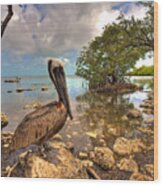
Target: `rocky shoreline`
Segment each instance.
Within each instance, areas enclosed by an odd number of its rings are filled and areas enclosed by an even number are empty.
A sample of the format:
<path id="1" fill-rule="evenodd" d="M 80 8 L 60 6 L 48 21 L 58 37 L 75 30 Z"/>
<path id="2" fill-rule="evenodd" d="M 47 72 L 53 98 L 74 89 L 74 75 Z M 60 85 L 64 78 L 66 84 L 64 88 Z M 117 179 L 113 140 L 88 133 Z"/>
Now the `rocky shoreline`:
<path id="1" fill-rule="evenodd" d="M 153 114 L 154 107 L 153 100 L 153 93 L 149 93 L 148 98 L 141 105 L 142 110 L 133 108 L 120 119 L 124 122 L 127 123 L 139 133 L 147 136 L 148 141 L 138 137 L 132 139 L 129 134 L 123 135 L 121 129 L 112 124 L 107 125 L 107 135 L 112 138 L 107 138 L 103 135 L 99 135 L 94 132 L 87 131 L 86 135 L 94 141 L 96 145 L 91 149 L 84 150 L 76 153 L 74 150 L 75 144 L 69 140 L 73 137 L 68 133 L 66 139 L 60 134 L 55 135 L 48 143 L 48 148 L 40 150 L 37 146 L 26 149 L 21 152 L 9 155 L 9 148 L 13 134 L 9 132 L 2 132 L 2 177 L 29 177 L 58 178 L 81 179 L 102 179 L 145 180 L 149 181 L 154 179 L 154 147 L 153 143 L 154 133 L 154 123 L 153 118 L 144 119 L 144 114 L 149 115 Z M 74 126 L 77 121 L 74 120 Z M 93 126 L 93 124 L 89 123 Z"/>

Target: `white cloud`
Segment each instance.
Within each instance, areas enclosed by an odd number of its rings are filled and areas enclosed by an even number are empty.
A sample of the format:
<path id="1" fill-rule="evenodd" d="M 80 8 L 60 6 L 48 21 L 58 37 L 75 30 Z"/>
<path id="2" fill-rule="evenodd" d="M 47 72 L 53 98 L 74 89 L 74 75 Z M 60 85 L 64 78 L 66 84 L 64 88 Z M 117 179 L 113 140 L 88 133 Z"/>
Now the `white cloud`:
<path id="1" fill-rule="evenodd" d="M 31 54 L 38 54 L 46 56 L 53 55 L 55 56 L 56 54 L 61 55 L 65 51 L 73 49 L 80 50 L 85 45 L 94 37 L 101 33 L 102 29 L 106 24 L 110 24 L 115 21 L 119 14 L 121 10 L 113 10 L 112 6 L 119 3 L 106 3 L 101 3 L 61 4 L 45 5 L 42 9 L 38 9 L 32 5 L 28 5 L 27 9 L 24 11 L 17 5 L 13 5 L 14 15 L 6 30 L 2 39 L 2 52 L 6 50 L 18 55 Z M 144 8 L 135 6 L 135 4 L 133 4 L 126 16 L 127 17 L 134 15 L 140 18 L 144 15 Z M 2 6 L 2 18 L 6 13 L 6 6 Z"/>
<path id="2" fill-rule="evenodd" d="M 131 4 L 131 6 L 128 12 L 127 13 L 126 15 L 125 13 L 126 18 L 131 18 L 131 16 L 133 16 L 137 19 L 143 19 L 145 17 L 146 9 L 147 11 L 146 7 L 145 7 L 142 5 L 137 6 L 136 4 Z"/>

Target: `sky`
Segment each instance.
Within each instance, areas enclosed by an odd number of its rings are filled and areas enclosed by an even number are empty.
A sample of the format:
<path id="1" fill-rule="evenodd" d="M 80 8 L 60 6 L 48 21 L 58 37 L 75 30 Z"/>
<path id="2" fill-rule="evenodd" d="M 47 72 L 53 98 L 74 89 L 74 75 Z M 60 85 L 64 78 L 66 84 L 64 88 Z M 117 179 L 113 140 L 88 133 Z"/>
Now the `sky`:
<path id="1" fill-rule="evenodd" d="M 79 55 L 82 48 L 96 36 L 101 34 L 105 25 L 114 23 L 121 12 L 126 16 L 124 17 L 129 18 L 133 15 L 137 18 L 142 19 L 145 15 L 146 9 L 142 6 L 138 5 L 134 2 L 114 2 L 116 3 L 108 2 L 104 2 L 102 3 L 81 3 L 57 4 L 13 5 L 14 14 L 5 32 L 1 42 L 1 59 L 2 69 L 1 76 L 26 76 L 47 75 L 47 59 L 50 57 L 60 58 L 64 61 L 66 74 L 71 75 L 75 73 L 76 65 L 75 67 L 76 60 Z M 149 65 L 153 64 L 153 58 L 147 58 L 144 60 L 140 59 L 135 66 L 139 67 L 142 65 Z M 1 8 L 1 20 L 3 20 L 8 10 L 4 4 Z"/>

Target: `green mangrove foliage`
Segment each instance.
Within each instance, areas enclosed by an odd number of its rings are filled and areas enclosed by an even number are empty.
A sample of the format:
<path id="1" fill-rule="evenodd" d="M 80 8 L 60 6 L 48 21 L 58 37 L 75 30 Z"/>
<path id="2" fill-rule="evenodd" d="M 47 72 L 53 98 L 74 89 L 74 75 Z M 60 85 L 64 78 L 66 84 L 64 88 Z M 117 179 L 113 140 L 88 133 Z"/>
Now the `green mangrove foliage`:
<path id="1" fill-rule="evenodd" d="M 106 25 L 103 32 L 101 36 L 95 37 L 88 45 L 83 48 L 77 61 L 77 69 L 76 74 L 84 78 L 89 81 L 90 88 L 93 88 L 105 85 L 107 83 L 115 83 L 124 81 L 124 77 L 128 72 L 130 70 L 135 66 L 136 61 L 140 59 L 145 57 L 146 53 L 153 52 L 153 5 L 152 1 L 147 3 L 142 4 L 147 7 L 146 17 L 142 20 L 136 19 L 133 16 L 129 19 L 125 19 L 125 17 L 122 13 L 117 19 L 117 22 L 110 25 Z"/>
<path id="2" fill-rule="evenodd" d="M 154 75 L 154 66 L 153 65 L 151 66 L 143 66 L 139 68 L 134 68 L 133 71 L 129 72 L 128 75 L 132 75 L 145 76 L 149 75 L 152 76 Z"/>

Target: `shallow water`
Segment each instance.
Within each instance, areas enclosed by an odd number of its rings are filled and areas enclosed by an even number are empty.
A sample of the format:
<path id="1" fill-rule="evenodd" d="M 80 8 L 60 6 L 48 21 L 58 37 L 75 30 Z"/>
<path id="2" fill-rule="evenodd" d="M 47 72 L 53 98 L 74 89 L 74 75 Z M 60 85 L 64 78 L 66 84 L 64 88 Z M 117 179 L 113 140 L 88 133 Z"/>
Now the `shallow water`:
<path id="1" fill-rule="evenodd" d="M 22 77 L 20 83 L 5 83 L 4 80 L 9 79 L 16 79 L 13 77 L 8 78 L 10 77 L 1 78 L 1 108 L 2 112 L 6 113 L 9 118 L 9 125 L 3 130 L 8 131 L 14 131 L 16 127 L 21 121 L 27 113 L 31 112 L 31 110 L 27 109 L 23 109 L 26 104 L 29 104 L 35 101 L 44 104 L 58 99 L 56 91 L 49 77 L 43 76 L 44 77 L 39 76 L 41 77 Z M 83 79 L 75 76 L 68 76 L 67 79 L 67 83 L 69 95 L 73 107 L 75 112 L 76 99 L 76 95 L 77 96 L 86 92 L 87 88 L 86 83 Z M 19 88 L 34 88 L 37 90 L 29 91 L 25 91 L 19 93 L 15 90 Z M 48 88 L 48 90 L 46 91 L 41 91 L 41 88 Z M 8 93 L 7 91 L 12 91 L 12 93 Z"/>
<path id="2" fill-rule="evenodd" d="M 122 129 L 123 125 L 121 121 L 121 117 L 131 108 L 135 107 L 141 109 L 139 107 L 142 101 L 146 99 L 149 92 L 151 91 L 153 78 L 151 77 L 130 77 L 130 81 L 142 86 L 143 90 L 128 94 L 120 95 L 105 94 L 87 93 L 87 83 L 81 78 L 74 76 L 67 76 L 67 83 L 69 95 L 71 101 L 71 105 L 74 117 L 74 121 L 70 123 L 75 124 L 70 129 L 70 131 L 66 131 L 67 127 L 64 127 L 63 131 L 65 131 L 65 136 L 67 135 L 66 132 L 71 133 L 77 131 L 80 133 L 80 137 L 82 140 L 82 132 L 90 131 L 94 130 L 100 133 L 100 129 L 105 131 L 105 125 L 112 124 L 121 125 Z M 33 102 L 34 101 L 38 101 L 44 104 L 52 101 L 57 100 L 57 95 L 53 85 L 48 77 L 23 77 L 20 83 L 4 83 L 4 79 L 12 79 L 10 78 L 2 78 L 2 112 L 6 113 L 9 118 L 9 122 L 8 126 L 3 130 L 8 131 L 14 131 L 17 125 L 19 124 L 26 114 L 32 111 L 31 109 L 23 109 L 24 106 Z M 33 91 L 27 91 L 19 93 L 15 92 L 17 88 L 37 88 Z M 143 115 L 145 119 L 154 116 L 143 114 Z M 41 91 L 41 87 L 48 88 L 48 91 Z M 81 149 L 84 143 L 80 142 L 79 149 Z M 95 126 L 88 127 L 91 122 Z M 8 89 L 12 91 L 12 93 L 7 93 Z M 77 125 L 77 129 L 73 128 Z M 75 138 L 76 142 L 78 140 Z M 124 128 L 127 128 L 126 125 Z"/>

